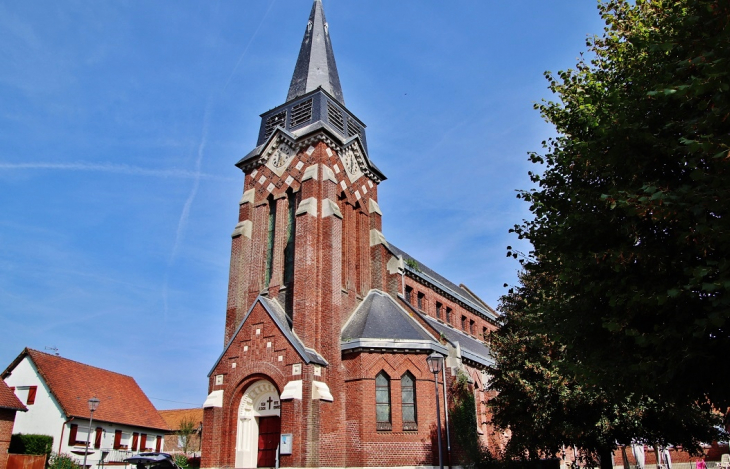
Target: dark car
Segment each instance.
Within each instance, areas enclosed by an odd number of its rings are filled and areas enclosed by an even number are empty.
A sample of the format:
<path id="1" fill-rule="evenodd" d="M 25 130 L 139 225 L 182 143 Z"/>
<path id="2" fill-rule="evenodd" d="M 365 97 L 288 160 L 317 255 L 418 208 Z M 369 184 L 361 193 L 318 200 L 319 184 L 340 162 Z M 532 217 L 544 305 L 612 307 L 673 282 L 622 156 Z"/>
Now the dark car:
<path id="1" fill-rule="evenodd" d="M 148 453 L 140 453 L 136 456 L 124 459 L 124 462 L 136 465 L 136 469 L 180 469 L 174 461 L 173 457 L 169 453 L 150 452 Z"/>

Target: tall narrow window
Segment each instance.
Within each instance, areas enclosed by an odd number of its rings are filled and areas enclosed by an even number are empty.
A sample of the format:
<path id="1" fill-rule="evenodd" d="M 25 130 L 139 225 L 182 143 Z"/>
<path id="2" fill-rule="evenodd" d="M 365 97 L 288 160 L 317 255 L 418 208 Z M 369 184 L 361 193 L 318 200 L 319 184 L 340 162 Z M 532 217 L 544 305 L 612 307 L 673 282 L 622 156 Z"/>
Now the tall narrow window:
<path id="1" fill-rule="evenodd" d="M 376 377 L 376 429 L 379 431 L 388 431 L 392 430 L 391 418 L 390 393 L 390 378 L 384 371 L 379 373 Z"/>
<path id="2" fill-rule="evenodd" d="M 292 282 L 294 274 L 295 225 L 296 219 L 295 215 L 296 209 L 296 198 L 294 193 L 290 191 L 288 194 L 288 203 L 286 243 L 284 254 L 284 285 L 288 285 Z"/>
<path id="3" fill-rule="evenodd" d="M 472 335 L 476 335 L 475 330 L 476 332 L 475 326 L 475 322 L 474 320 L 470 320 L 469 323 L 469 333 Z"/>
<path id="4" fill-rule="evenodd" d="M 436 315 L 437 319 L 442 319 L 442 311 L 443 307 L 441 303 L 437 302 L 436 303 Z"/>
<path id="5" fill-rule="evenodd" d="M 462 331 L 467 331 L 467 317 L 462 315 L 461 320 L 461 327 Z"/>
<path id="6" fill-rule="evenodd" d="M 485 341 L 489 340 L 488 339 L 488 331 L 487 327 L 483 327 L 482 330 L 482 339 Z"/>
<path id="7" fill-rule="evenodd" d="M 268 287 L 272 276 L 274 259 L 273 261 L 275 238 L 276 212 L 276 202 L 272 197 L 269 201 L 268 233 L 266 260 L 265 282 L 265 286 Z"/>
<path id="8" fill-rule="evenodd" d="M 412 291 L 413 291 L 412 287 L 408 286 L 406 286 L 405 289 L 405 297 L 406 301 L 410 304 L 412 304 Z"/>
<path id="9" fill-rule="evenodd" d="M 448 307 L 446 309 L 446 322 L 450 324 L 452 323 L 452 309 Z"/>
<path id="10" fill-rule="evenodd" d="M 419 310 L 423 310 L 424 306 L 423 307 L 424 301 L 424 293 L 420 292 L 418 292 L 417 295 L 417 306 Z"/>
<path id="11" fill-rule="evenodd" d="M 403 431 L 414 431 L 418 430 L 417 426 L 416 411 L 416 396 L 415 379 L 410 372 L 406 372 L 401 379 L 401 389 L 402 397 L 401 401 L 402 409 Z"/>

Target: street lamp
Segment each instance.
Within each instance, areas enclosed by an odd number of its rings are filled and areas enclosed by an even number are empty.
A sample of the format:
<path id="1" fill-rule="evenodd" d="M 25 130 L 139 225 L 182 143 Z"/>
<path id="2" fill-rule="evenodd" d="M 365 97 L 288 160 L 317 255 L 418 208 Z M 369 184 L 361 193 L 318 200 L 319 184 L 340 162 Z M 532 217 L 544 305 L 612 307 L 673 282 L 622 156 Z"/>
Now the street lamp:
<path id="1" fill-rule="evenodd" d="M 441 370 L 443 361 L 443 356 L 435 352 L 426 358 L 430 370 L 434 377 L 436 401 L 437 429 L 438 443 L 439 465 L 440 469 L 443 469 L 442 442 L 441 432 L 440 409 L 438 387 L 438 374 Z"/>
<path id="2" fill-rule="evenodd" d="M 92 426 L 93 420 L 93 413 L 97 408 L 100 402 L 98 398 L 94 397 L 88 400 L 88 405 L 90 412 L 90 420 L 88 429 L 85 449 L 84 456 L 84 460 L 82 468 L 86 469 L 86 465 L 88 453 L 89 443 Z"/>

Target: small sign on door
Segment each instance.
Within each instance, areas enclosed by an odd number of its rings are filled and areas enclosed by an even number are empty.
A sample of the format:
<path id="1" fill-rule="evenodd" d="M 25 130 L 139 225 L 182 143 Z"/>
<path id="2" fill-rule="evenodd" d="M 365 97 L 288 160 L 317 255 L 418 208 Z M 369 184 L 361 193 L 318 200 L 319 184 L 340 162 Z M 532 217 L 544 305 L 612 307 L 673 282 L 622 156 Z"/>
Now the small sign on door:
<path id="1" fill-rule="evenodd" d="M 292 455 L 292 440 L 293 434 L 281 434 L 280 441 L 280 455 Z"/>

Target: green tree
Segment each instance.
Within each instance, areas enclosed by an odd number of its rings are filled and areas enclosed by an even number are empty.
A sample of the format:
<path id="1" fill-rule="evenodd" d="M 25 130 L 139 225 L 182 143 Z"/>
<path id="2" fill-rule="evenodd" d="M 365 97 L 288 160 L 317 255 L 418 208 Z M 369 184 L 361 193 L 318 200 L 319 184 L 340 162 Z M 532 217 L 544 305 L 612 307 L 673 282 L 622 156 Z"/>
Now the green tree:
<path id="1" fill-rule="evenodd" d="M 730 407 L 730 362 L 724 358 L 730 346 L 730 212 L 730 4 L 725 0 L 609 0 L 598 5 L 606 24 L 603 35 L 588 40 L 588 52 L 578 63 L 576 69 L 545 75 L 558 99 L 535 105 L 546 120 L 555 126 L 559 136 L 544 142 L 545 154 L 532 153 L 529 158 L 541 168 L 530 175 L 537 188 L 519 194 L 529 203 L 533 217 L 514 227 L 519 238 L 531 241 L 534 250 L 522 260 L 525 280 L 535 281 L 541 290 L 530 293 L 525 320 L 531 331 L 551 345 L 535 353 L 559 354 L 556 373 L 581 391 L 589 392 L 588 402 L 606 401 L 596 409 L 596 416 L 608 417 L 610 408 L 621 402 L 620 413 L 639 411 L 639 437 L 673 434 L 668 422 L 682 418 L 680 428 L 702 439 L 714 422 L 712 409 Z M 551 363 L 537 370 L 537 377 L 553 379 Z M 699 414 L 708 418 L 703 430 L 694 425 Z M 527 292 L 521 287 L 514 293 L 523 298 Z M 513 306 L 507 297 L 504 308 Z"/>
<path id="2" fill-rule="evenodd" d="M 190 448 L 190 445 L 192 441 L 192 437 L 197 431 L 197 427 L 195 422 L 192 417 L 183 417 L 180 421 L 178 430 L 175 432 L 178 436 L 180 445 L 184 453 L 187 454 Z M 187 457 L 186 460 L 187 463 Z"/>
<path id="3" fill-rule="evenodd" d="M 490 370 L 492 377 L 489 387 L 500 392 L 491 402 L 494 425 L 511 431 L 511 437 L 505 449 L 507 459 L 533 459 L 553 457 L 565 446 L 577 446 L 590 462 L 598 461 L 610 468 L 611 454 L 617 443 L 627 444 L 634 440 L 654 444 L 680 444 L 688 450 L 699 450 L 702 442 L 711 440 L 718 435 L 712 423 L 720 424 L 720 416 L 712 413 L 709 408 L 695 405 L 682 408 L 641 395 L 621 393 L 584 380 L 573 372 L 566 346 L 555 342 L 548 335 L 535 332 L 543 318 L 539 308 L 542 297 L 554 290 L 548 278 L 527 272 L 522 274 L 520 285 L 502 298 L 500 305 L 504 323 L 491 337 L 491 346 L 497 365 Z"/>

